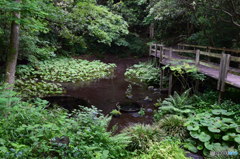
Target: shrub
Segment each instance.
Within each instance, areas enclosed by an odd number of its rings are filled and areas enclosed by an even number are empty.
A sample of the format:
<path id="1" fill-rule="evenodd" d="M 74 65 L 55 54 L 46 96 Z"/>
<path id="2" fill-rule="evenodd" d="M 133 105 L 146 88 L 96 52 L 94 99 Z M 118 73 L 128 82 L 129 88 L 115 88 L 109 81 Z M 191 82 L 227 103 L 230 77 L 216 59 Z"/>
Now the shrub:
<path id="1" fill-rule="evenodd" d="M 128 150 L 133 151 L 137 150 L 138 151 L 144 152 L 145 151 L 149 148 L 149 143 L 153 141 L 159 141 L 165 136 L 161 130 L 160 130 L 156 127 L 149 125 L 137 124 L 133 126 L 131 126 L 129 127 L 124 129 L 123 132 L 130 136 L 131 136 L 131 141 L 128 146 Z"/>
<path id="2" fill-rule="evenodd" d="M 202 149 L 206 156 L 210 151 L 217 151 L 215 152 L 225 151 L 229 149 L 230 147 L 239 148 L 240 140 L 240 128 L 238 124 L 233 120 L 233 117 L 235 113 L 226 111 L 227 110 L 220 109 L 216 109 L 209 112 L 202 113 L 196 114 L 196 115 L 189 118 L 185 125 L 189 131 L 191 137 L 195 140 L 188 142 L 185 146 L 185 147 L 194 152 L 198 152 L 197 151 Z"/>
<path id="3" fill-rule="evenodd" d="M 152 143 L 150 147 L 145 154 L 142 154 L 134 158 L 135 159 L 187 159 L 187 156 L 186 158 L 184 150 L 179 147 L 180 146 L 180 142 L 169 140 L 165 140 L 161 142 L 156 142 Z"/>
<path id="4" fill-rule="evenodd" d="M 157 85 L 159 84 L 160 74 L 160 69 L 157 68 L 152 64 L 148 62 L 144 62 L 146 63 L 142 63 L 136 64 L 127 69 L 124 75 L 125 75 L 126 80 L 134 84 L 141 85 Z"/>
<path id="5" fill-rule="evenodd" d="M 157 105 L 159 107 L 157 112 L 155 112 L 154 116 L 157 121 L 164 117 L 164 115 L 171 114 L 175 114 L 188 116 L 188 115 L 193 113 L 193 108 L 191 104 L 192 104 L 190 100 L 189 101 L 190 96 L 189 98 L 190 88 L 180 95 L 176 92 L 175 91 L 173 96 L 170 96 L 162 101 L 160 100 L 158 100 L 159 103 L 154 104 Z"/>
<path id="6" fill-rule="evenodd" d="M 185 119 L 180 116 L 172 115 L 164 118 L 159 121 L 160 122 L 155 123 L 157 127 L 164 131 L 167 136 L 175 137 L 183 140 L 184 139 L 188 136 L 188 132 L 185 126 L 184 127 Z"/>
<path id="7" fill-rule="evenodd" d="M 110 118 L 105 117 L 95 108 L 87 108 L 81 107 L 81 111 L 76 111 L 70 115 L 61 109 L 57 109 L 49 110 L 45 109 L 46 102 L 42 102 L 39 98 L 35 103 L 31 104 L 21 101 L 12 94 L 12 98 L 11 96 L 6 97 L 6 92 L 2 91 L 0 93 L 1 108 L 6 107 L 7 111 L 0 110 L 0 158 L 123 158 L 128 153 L 125 149 L 129 142 L 129 137 L 123 134 L 112 136 L 111 132 L 107 132 L 106 128 L 107 128 Z M 7 103 L 11 99 L 15 102 L 11 102 L 11 108 Z"/>

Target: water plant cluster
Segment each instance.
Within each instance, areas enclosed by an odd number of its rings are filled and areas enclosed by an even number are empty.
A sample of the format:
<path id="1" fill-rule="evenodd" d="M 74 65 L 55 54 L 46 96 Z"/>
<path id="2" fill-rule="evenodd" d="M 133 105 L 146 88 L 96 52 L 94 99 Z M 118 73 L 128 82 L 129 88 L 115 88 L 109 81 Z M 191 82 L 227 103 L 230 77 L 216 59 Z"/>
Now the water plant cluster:
<path id="1" fill-rule="evenodd" d="M 64 90 L 61 85 L 62 82 L 74 82 L 72 83 L 79 82 L 84 83 L 93 81 L 98 79 L 105 78 L 112 76 L 114 72 L 116 65 L 114 64 L 106 64 L 102 62 L 98 61 L 90 61 L 79 59 L 67 58 L 61 57 L 63 58 L 55 58 L 39 62 L 33 65 L 19 65 L 17 71 L 16 90 L 21 93 L 24 97 L 31 96 L 40 97 L 48 95 L 58 94 L 62 94 Z"/>
<path id="2" fill-rule="evenodd" d="M 160 69 L 156 68 L 153 63 L 147 62 L 141 62 L 141 63 L 133 65 L 134 66 L 129 67 L 126 71 L 124 75 L 125 75 L 126 80 L 134 84 L 141 85 L 157 85 L 159 84 L 160 74 Z"/>

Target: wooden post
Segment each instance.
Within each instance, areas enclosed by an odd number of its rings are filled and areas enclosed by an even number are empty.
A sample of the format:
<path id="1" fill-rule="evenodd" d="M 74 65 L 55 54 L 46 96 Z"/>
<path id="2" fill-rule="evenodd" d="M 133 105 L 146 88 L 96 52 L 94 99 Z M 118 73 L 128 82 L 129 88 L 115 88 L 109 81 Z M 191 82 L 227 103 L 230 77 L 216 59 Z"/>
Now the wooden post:
<path id="1" fill-rule="evenodd" d="M 173 78 L 173 74 L 171 70 L 170 69 L 169 80 L 169 84 L 168 95 L 171 95 L 172 93 L 172 86 Z M 171 46 L 169 53 L 169 58 L 171 61 L 173 49 Z"/>
<path id="2" fill-rule="evenodd" d="M 155 58 L 153 59 L 155 59 L 154 64 L 155 62 L 155 66 L 157 66 L 157 46 L 159 45 L 155 44 L 155 50 L 154 48 L 155 56 L 154 54 Z"/>
<path id="3" fill-rule="evenodd" d="M 227 76 L 229 68 L 231 55 L 223 53 L 222 52 L 222 56 L 220 66 L 219 75 L 218 84 L 217 88 L 219 92 L 218 103 L 222 102 L 221 101 L 222 96 L 224 91 L 225 91 L 225 83 Z"/>
<path id="4" fill-rule="evenodd" d="M 169 84 L 168 95 L 171 95 L 172 93 L 172 86 L 173 78 L 173 74 L 171 70 L 170 71 L 169 80 Z"/>
<path id="5" fill-rule="evenodd" d="M 200 56 L 201 52 L 198 48 L 198 50 L 196 50 L 196 53 L 195 64 L 198 69 L 200 62 Z M 199 80 L 196 80 L 195 89 L 197 93 L 199 89 Z"/>
<path id="6" fill-rule="evenodd" d="M 149 48 L 149 56 L 151 56 L 152 50 L 152 45 L 150 45 Z"/>
<path id="7" fill-rule="evenodd" d="M 221 78 L 222 80 L 221 76 L 222 78 L 223 67 L 225 64 L 224 65 L 225 61 L 225 54 L 222 54 L 222 55 L 219 67 L 219 75 L 218 79 L 217 90 L 219 90 L 220 92 L 221 88 Z"/>
<path id="8" fill-rule="evenodd" d="M 224 92 L 225 90 L 225 82 L 228 74 L 230 62 L 231 55 L 229 54 L 225 54 L 225 64 L 224 69 L 222 75 L 222 79 L 221 83 L 222 81 L 221 87 L 221 91 Z"/>
<path id="9" fill-rule="evenodd" d="M 172 58 L 173 48 L 171 47 L 169 51 L 169 59 L 171 59 Z"/>
<path id="10" fill-rule="evenodd" d="M 200 50 L 196 50 L 196 56 L 195 63 L 196 67 L 198 67 L 200 63 Z"/>
<path id="11" fill-rule="evenodd" d="M 207 45 L 206 53 L 207 52 L 209 52 L 210 54 L 211 51 Z M 207 61 L 210 62 L 211 62 L 211 60 L 209 56 L 207 56 Z"/>
<path id="12" fill-rule="evenodd" d="M 163 60 L 163 46 L 161 46 L 160 49 L 159 62 L 161 63 Z"/>
<path id="13" fill-rule="evenodd" d="M 160 87 L 160 91 L 162 91 L 163 87 L 163 81 L 164 75 L 164 71 L 165 70 L 161 69 L 160 74 L 160 81 L 159 85 Z"/>

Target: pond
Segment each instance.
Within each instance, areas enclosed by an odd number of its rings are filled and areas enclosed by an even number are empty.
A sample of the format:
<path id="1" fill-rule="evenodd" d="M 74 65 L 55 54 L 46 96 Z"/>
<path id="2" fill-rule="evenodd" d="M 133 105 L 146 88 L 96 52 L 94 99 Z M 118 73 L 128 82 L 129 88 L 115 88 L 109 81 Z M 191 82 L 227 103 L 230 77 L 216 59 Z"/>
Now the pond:
<path id="1" fill-rule="evenodd" d="M 124 74 L 127 67 L 131 66 L 141 61 L 147 61 L 147 58 L 139 58 L 141 59 L 133 58 L 117 58 L 113 57 L 100 60 L 106 63 L 115 63 L 117 66 L 114 77 L 110 79 L 102 79 L 91 83 L 86 85 L 82 85 L 82 83 L 68 83 L 62 84 L 66 90 L 66 96 L 74 97 L 75 99 L 72 100 L 72 102 L 68 100 L 70 98 L 55 98 L 55 100 L 61 101 L 57 103 L 66 103 L 70 105 L 76 103 L 77 99 L 79 99 L 81 103 L 85 102 L 86 106 L 90 104 L 95 106 L 99 109 L 102 110 L 103 114 L 108 115 L 120 103 L 129 103 L 129 102 L 137 104 L 145 110 L 145 114 L 141 117 L 136 111 L 130 112 L 122 112 L 121 116 L 117 118 L 113 117 L 110 123 L 110 129 L 113 125 L 117 125 L 119 131 L 120 130 L 127 126 L 137 123 L 143 123 L 148 124 L 152 123 L 153 119 L 154 104 L 158 98 L 166 96 L 166 95 L 160 93 L 158 89 L 150 89 L 134 85 L 132 85 L 132 92 L 133 96 L 132 99 L 127 99 L 125 93 L 130 83 L 124 80 Z M 69 109 L 71 109 L 75 106 L 70 106 Z M 48 100 L 52 103 L 53 101 Z"/>

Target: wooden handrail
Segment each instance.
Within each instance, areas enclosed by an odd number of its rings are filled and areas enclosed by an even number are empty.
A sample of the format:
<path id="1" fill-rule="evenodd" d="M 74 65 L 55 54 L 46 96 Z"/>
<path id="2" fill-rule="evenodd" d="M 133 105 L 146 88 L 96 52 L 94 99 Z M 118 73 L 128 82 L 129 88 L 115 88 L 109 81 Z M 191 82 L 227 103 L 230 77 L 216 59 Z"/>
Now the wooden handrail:
<path id="1" fill-rule="evenodd" d="M 236 53 L 240 53 L 240 50 L 234 49 L 220 48 L 208 46 L 194 45 L 189 44 L 185 44 L 179 43 L 178 46 L 192 47 L 197 48 L 205 49 L 214 50 L 222 51 Z"/>

